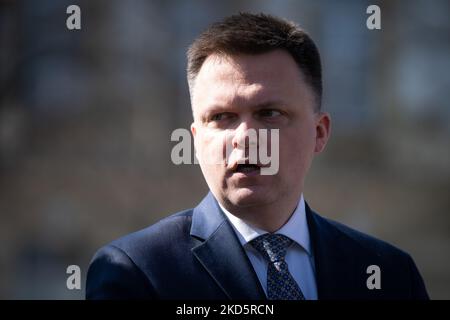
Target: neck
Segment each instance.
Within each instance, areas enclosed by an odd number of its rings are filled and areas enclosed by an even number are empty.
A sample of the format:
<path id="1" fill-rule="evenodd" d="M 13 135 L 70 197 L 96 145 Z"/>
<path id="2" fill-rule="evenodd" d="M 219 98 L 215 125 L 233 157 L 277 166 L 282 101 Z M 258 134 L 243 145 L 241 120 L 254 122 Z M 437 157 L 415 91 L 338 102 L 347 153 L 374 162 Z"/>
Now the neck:
<path id="1" fill-rule="evenodd" d="M 282 199 L 282 201 L 278 201 L 273 203 L 261 205 L 257 205 L 245 207 L 238 207 L 227 203 L 222 204 L 229 212 L 243 220 L 247 223 L 261 229 L 271 233 L 275 232 L 285 225 L 290 218 L 297 207 L 300 196 L 296 196 L 289 199 Z"/>

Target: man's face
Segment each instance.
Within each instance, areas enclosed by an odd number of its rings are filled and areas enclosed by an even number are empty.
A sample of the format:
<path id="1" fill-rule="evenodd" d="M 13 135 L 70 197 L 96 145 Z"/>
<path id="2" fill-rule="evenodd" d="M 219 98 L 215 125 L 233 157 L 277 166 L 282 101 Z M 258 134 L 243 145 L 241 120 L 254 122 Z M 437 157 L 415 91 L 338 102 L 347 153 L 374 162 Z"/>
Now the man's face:
<path id="1" fill-rule="evenodd" d="M 209 188 L 218 200 L 231 211 L 253 206 L 271 205 L 299 198 L 303 190 L 304 179 L 315 153 L 322 151 L 328 137 L 329 125 L 329 118 L 327 114 L 315 112 L 315 99 L 311 87 L 304 82 L 303 77 L 294 59 L 285 50 L 276 50 L 264 54 L 227 56 L 212 55 L 207 58 L 201 68 L 191 92 L 194 121 L 191 126 L 197 154 L 201 168 Z M 245 138 L 249 129 L 260 130 L 279 129 L 279 171 L 273 175 L 264 175 L 254 166 L 237 165 L 235 160 L 244 161 L 246 157 L 244 151 L 249 145 Z M 231 154 L 221 163 L 217 161 L 217 156 L 225 154 L 227 140 L 231 147 Z M 267 149 L 278 147 L 269 138 Z"/>

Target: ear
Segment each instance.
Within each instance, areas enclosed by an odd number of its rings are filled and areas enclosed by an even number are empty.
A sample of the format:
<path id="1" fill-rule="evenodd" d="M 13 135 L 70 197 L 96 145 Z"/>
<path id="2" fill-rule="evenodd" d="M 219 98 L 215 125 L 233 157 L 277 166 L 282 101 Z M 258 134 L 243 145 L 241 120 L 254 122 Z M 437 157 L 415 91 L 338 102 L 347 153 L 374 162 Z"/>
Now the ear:
<path id="1" fill-rule="evenodd" d="M 196 136 L 196 131 L 197 131 L 196 129 L 195 122 L 193 122 L 190 127 L 191 131 L 192 134 L 195 139 Z"/>
<path id="2" fill-rule="evenodd" d="M 196 142 L 196 140 L 197 128 L 195 120 L 194 122 L 192 122 L 190 127 L 193 138 L 194 147 L 195 149 L 195 153 L 197 153 Z"/>
<path id="3" fill-rule="evenodd" d="M 198 152 L 196 145 L 196 138 L 197 130 L 195 121 L 193 122 L 192 122 L 190 127 L 192 135 L 194 139 L 194 163 L 197 164 L 199 159 Z"/>
<path id="4" fill-rule="evenodd" d="M 321 153 L 324 149 L 326 145 L 330 135 L 331 129 L 331 118 L 329 114 L 325 112 L 319 112 L 316 116 L 316 137 L 315 146 L 314 150 L 315 154 Z"/>

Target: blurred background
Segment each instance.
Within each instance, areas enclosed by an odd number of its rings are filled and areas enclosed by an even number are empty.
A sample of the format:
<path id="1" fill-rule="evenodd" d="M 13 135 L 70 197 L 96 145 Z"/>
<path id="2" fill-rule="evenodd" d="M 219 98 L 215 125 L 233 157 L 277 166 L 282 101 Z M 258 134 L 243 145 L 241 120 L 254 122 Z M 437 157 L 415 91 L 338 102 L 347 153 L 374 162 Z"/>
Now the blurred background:
<path id="1" fill-rule="evenodd" d="M 383 239 L 409 252 L 418 265 L 432 299 L 450 299 L 450 58 L 450 1 L 293 1 L 206 1 L 121 0 L 87 1 L 64 0 L 16 1 L 0 0 L 0 299 L 83 299 L 88 262 L 99 247 L 120 236 L 145 227 L 170 214 L 196 205 L 208 191 L 198 165 L 173 165 L 169 154 L 176 143 L 169 140 L 172 130 L 190 127 L 191 117 L 188 89 L 185 79 L 185 51 L 194 38 L 212 22 L 240 11 L 271 13 L 295 21 L 311 34 L 322 54 L 324 75 L 324 107 L 333 117 L 332 137 L 326 151 L 317 158 L 307 179 L 305 196 L 310 205 L 321 214 Z M 82 290 L 68 290 L 66 268 L 73 264 L 81 266 Z M 66 9 L 71 3 L 81 7 L 81 30 L 68 30 Z M 368 30 L 366 7 L 376 3 L 381 9 L 381 30 Z"/>

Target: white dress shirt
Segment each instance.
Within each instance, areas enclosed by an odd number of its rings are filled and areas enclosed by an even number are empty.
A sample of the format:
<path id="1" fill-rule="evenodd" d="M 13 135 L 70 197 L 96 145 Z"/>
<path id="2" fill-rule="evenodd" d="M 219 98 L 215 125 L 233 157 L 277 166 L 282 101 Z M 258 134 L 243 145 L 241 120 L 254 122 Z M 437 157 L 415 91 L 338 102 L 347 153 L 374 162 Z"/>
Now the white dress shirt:
<path id="1" fill-rule="evenodd" d="M 274 233 L 278 234 L 282 234 L 293 240 L 293 244 L 288 247 L 285 260 L 288 265 L 289 270 L 307 300 L 317 300 L 317 291 L 315 275 L 313 255 L 311 250 L 309 232 L 306 218 L 305 205 L 304 199 L 302 195 L 294 212 L 288 221 L 279 230 Z M 268 232 L 250 225 L 243 220 L 234 215 L 218 204 L 231 223 L 251 263 L 267 296 L 267 276 L 268 262 L 249 242 L 259 236 Z"/>

